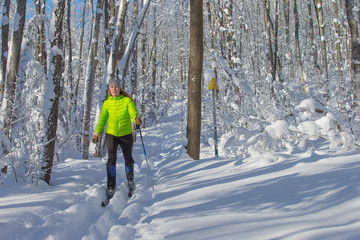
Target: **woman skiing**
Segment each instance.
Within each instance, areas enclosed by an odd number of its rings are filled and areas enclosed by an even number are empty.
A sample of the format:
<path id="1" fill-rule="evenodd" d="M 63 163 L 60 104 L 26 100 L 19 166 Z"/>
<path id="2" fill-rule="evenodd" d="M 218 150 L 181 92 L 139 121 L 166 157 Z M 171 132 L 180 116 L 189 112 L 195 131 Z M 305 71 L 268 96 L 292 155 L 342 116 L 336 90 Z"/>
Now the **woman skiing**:
<path id="1" fill-rule="evenodd" d="M 117 150 L 118 144 L 121 147 L 125 161 L 125 167 L 129 190 L 129 195 L 130 197 L 135 187 L 134 180 L 134 161 L 132 155 L 133 144 L 132 127 L 131 119 L 136 125 L 141 125 L 142 121 L 139 117 L 135 104 L 129 94 L 122 89 L 121 89 L 119 81 L 114 80 L 109 81 L 108 99 L 104 101 L 100 114 L 98 123 L 96 127 L 95 132 L 92 138 L 92 142 L 94 143 L 98 142 L 100 135 L 107 122 L 105 141 L 105 143 L 108 153 L 108 161 L 106 165 L 107 173 L 107 195 L 113 195 L 116 185 L 116 172 Z"/>

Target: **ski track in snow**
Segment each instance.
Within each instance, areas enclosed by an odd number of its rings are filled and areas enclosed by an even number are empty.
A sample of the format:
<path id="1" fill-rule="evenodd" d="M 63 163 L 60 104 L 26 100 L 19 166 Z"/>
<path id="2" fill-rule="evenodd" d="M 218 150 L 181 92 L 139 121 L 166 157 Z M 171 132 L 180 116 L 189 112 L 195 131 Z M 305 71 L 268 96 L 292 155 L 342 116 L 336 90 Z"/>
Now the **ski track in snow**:
<path id="1" fill-rule="evenodd" d="M 194 161 L 187 156 L 184 147 L 184 127 L 179 122 L 179 115 L 173 115 L 168 122 L 142 130 L 155 190 L 152 189 L 139 135 L 134 147 L 136 189 L 132 198 L 128 200 L 124 165 L 121 151 L 119 151 L 117 169 L 117 191 L 107 207 L 103 208 L 100 204 L 105 195 L 105 163 L 99 157 L 90 160 L 68 159 L 53 168 L 52 187 L 42 183 L 38 186 L 14 184 L 0 186 L 0 239 L 86 239 L 144 239 L 148 240 L 173 239 L 348 239 L 360 239 L 360 156 L 360 152 L 344 153 L 336 153 L 324 148 L 316 151 L 290 155 L 278 154 L 276 159 L 265 156 L 261 159 L 254 157 L 244 159 L 232 158 L 213 158 L 213 149 L 204 149 L 201 156 L 202 160 Z"/>

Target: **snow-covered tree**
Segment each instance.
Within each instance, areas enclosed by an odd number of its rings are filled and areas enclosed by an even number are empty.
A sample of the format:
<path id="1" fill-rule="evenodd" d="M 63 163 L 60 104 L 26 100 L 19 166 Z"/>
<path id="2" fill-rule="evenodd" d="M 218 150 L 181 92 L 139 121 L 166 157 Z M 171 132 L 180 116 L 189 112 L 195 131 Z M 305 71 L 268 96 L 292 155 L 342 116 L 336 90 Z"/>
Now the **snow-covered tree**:
<path id="1" fill-rule="evenodd" d="M 50 185 L 51 172 L 53 165 L 55 151 L 56 135 L 58 125 L 59 107 L 60 89 L 63 83 L 64 61 L 63 57 L 64 52 L 63 47 L 63 24 L 65 5 L 65 0 L 60 0 L 56 1 L 53 1 L 53 9 L 49 27 L 50 57 L 49 69 L 44 102 L 44 114 L 46 119 L 44 131 L 45 132 L 44 151 L 42 158 L 43 159 L 42 174 L 41 179 Z"/>

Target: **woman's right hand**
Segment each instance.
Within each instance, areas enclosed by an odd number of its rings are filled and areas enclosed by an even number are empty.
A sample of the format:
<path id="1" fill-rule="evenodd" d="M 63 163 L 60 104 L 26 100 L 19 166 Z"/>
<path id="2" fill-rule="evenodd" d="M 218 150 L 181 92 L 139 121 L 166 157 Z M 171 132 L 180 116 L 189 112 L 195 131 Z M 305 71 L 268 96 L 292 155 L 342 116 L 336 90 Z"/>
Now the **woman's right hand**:
<path id="1" fill-rule="evenodd" d="M 99 139 L 99 134 L 98 133 L 94 133 L 93 137 L 91 139 L 92 143 L 97 143 Z"/>

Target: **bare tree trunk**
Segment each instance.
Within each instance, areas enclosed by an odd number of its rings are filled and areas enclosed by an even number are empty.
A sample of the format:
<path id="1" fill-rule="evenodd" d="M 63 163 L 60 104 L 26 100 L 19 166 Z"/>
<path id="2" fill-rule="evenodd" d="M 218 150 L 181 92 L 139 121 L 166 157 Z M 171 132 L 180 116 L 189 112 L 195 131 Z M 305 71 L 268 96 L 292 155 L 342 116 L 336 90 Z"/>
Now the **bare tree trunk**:
<path id="1" fill-rule="evenodd" d="M 288 58 L 289 62 L 288 66 L 290 70 L 290 78 L 293 82 L 294 78 L 294 74 L 293 59 L 293 54 L 290 39 L 290 0 L 283 0 L 283 12 L 284 14 L 285 28 L 286 44 L 289 57 Z"/>
<path id="2" fill-rule="evenodd" d="M 66 44 L 67 56 L 67 73 L 66 71 L 67 79 L 68 90 L 67 95 L 67 118 L 66 116 L 67 121 L 72 122 L 71 115 L 71 111 L 74 104 L 74 93 L 73 89 L 74 89 L 72 69 L 73 62 L 72 61 L 72 47 L 71 26 L 71 0 L 66 0 L 66 40 L 67 46 Z"/>
<path id="3" fill-rule="evenodd" d="M 226 20 L 227 24 L 226 25 L 228 29 L 227 32 L 226 36 L 227 50 L 227 57 L 230 67 L 232 68 L 236 67 L 236 63 L 233 61 L 233 57 L 236 57 L 236 54 L 235 49 L 236 43 L 234 39 L 234 31 L 233 10 L 233 4 L 232 0 L 228 0 L 228 2 L 226 5 L 226 15 L 227 19 Z"/>
<path id="4" fill-rule="evenodd" d="M 141 57 L 141 61 L 140 78 L 142 82 L 143 87 L 142 88 L 142 94 L 141 111 L 143 114 L 144 115 L 143 122 L 142 126 L 145 127 L 146 125 L 146 114 L 145 116 L 146 108 L 145 88 L 145 87 L 147 76 L 147 70 L 146 72 L 147 66 L 147 53 L 146 55 L 147 49 L 147 44 L 146 44 L 148 40 L 147 35 L 146 33 L 142 33 L 141 36 L 140 45 Z M 144 32 L 147 32 L 147 23 L 145 23 L 145 27 Z"/>
<path id="5" fill-rule="evenodd" d="M 339 77 L 342 78 L 343 73 L 342 75 L 343 68 L 342 63 L 341 49 L 340 34 L 341 36 L 340 29 L 340 25 L 339 14 L 338 5 L 337 1 L 334 0 L 333 3 L 334 15 L 334 19 L 333 21 L 336 34 L 335 35 L 335 40 L 337 56 L 337 65 Z"/>
<path id="6" fill-rule="evenodd" d="M 317 15 L 318 25 L 319 29 L 321 46 L 322 58 L 322 63 L 323 73 L 326 81 L 327 79 L 328 81 L 328 70 L 326 46 L 325 26 L 323 16 L 322 0 L 313 0 L 314 2 L 315 7 Z M 325 94 L 328 95 L 328 93 Z"/>
<path id="7" fill-rule="evenodd" d="M 210 35 L 211 41 L 210 39 L 211 45 L 210 45 L 213 49 L 215 46 L 215 36 L 214 23 L 211 10 L 210 4 L 210 0 L 207 0 L 205 4 L 206 5 L 208 20 Z"/>
<path id="8" fill-rule="evenodd" d="M 156 0 L 154 0 L 154 4 L 153 6 L 154 10 L 153 19 L 153 31 L 154 29 L 152 42 L 151 67 L 152 74 L 151 78 L 152 88 L 152 93 L 151 91 L 152 98 L 151 96 L 153 106 L 152 109 L 152 115 L 155 115 L 156 101 L 156 82 L 157 70 L 156 66 L 157 52 L 157 23 L 156 10 L 157 12 L 156 4 Z M 155 118 L 155 116 L 151 116 L 153 117 L 154 120 Z"/>
<path id="9" fill-rule="evenodd" d="M 50 185 L 51 171 L 52 169 L 55 151 L 55 144 L 58 119 L 60 92 L 63 80 L 64 65 L 63 52 L 63 23 L 65 7 L 65 0 L 59 0 L 57 1 L 53 1 L 53 10 L 50 22 L 49 31 L 50 39 L 50 64 L 48 77 L 44 105 L 45 105 L 44 114 L 46 118 L 45 129 L 44 129 L 46 138 L 45 142 L 43 159 L 42 174 L 40 178 Z"/>
<path id="10" fill-rule="evenodd" d="M 127 9 L 129 2 L 128 0 L 121 0 L 120 5 L 120 9 L 118 14 L 116 28 L 110 55 L 109 63 L 111 67 L 110 72 L 108 73 L 110 78 L 108 79 L 112 79 L 116 78 L 118 71 L 118 65 L 119 61 L 123 55 L 124 51 L 123 43 L 124 43 L 125 20 L 126 12 L 127 14 Z"/>
<path id="11" fill-rule="evenodd" d="M 120 61 L 118 65 L 119 69 L 119 75 L 120 79 L 123 79 L 126 75 L 128 67 L 130 60 L 131 52 L 133 51 L 136 41 L 137 38 L 139 34 L 141 25 L 142 25 L 144 18 L 149 7 L 151 1 L 149 0 L 145 0 L 144 4 L 136 20 L 136 21 L 135 25 L 129 37 L 129 40 L 126 46 L 125 50 L 121 56 L 121 57 Z"/>
<path id="12" fill-rule="evenodd" d="M 279 27 L 279 0 L 276 0 L 275 3 L 275 17 L 274 36 L 274 58 L 276 62 L 274 63 L 275 65 L 275 72 L 277 72 L 279 82 L 282 84 L 283 82 L 281 71 L 281 67 L 279 55 L 279 46 L 278 48 L 279 43 L 278 39 Z M 282 89 L 282 85 L 280 86 Z"/>
<path id="13" fill-rule="evenodd" d="M 44 74 L 47 74 L 47 58 L 46 45 L 45 24 L 44 20 L 45 14 L 45 1 L 41 2 L 40 0 L 36 1 L 35 0 L 35 4 L 36 14 L 42 17 L 37 30 L 38 31 L 37 42 L 35 52 L 35 57 L 38 62 L 42 65 Z"/>
<path id="14" fill-rule="evenodd" d="M 0 62 L 1 60 L 0 75 L 0 103 L 2 102 L 6 78 L 7 65 L 8 51 L 9 30 L 9 13 L 11 0 L 4 0 L 3 11 L 1 25 L 1 32 L 2 40 L 1 51 L 1 55 Z"/>
<path id="15" fill-rule="evenodd" d="M 263 0 L 264 13 L 265 19 L 266 28 L 267 36 L 268 53 L 267 55 L 271 66 L 270 67 L 270 72 L 272 77 L 272 81 L 270 89 L 271 89 L 271 95 L 275 100 L 275 95 L 274 84 L 276 80 L 276 53 L 273 40 L 275 40 L 274 31 L 274 25 L 272 21 L 271 22 L 270 5 L 270 1 L 268 0 Z"/>
<path id="16" fill-rule="evenodd" d="M 85 22 L 86 4 L 86 0 L 84 0 L 83 5 L 82 15 L 81 22 L 80 42 L 79 45 L 79 52 L 78 71 L 78 75 L 76 79 L 75 90 L 75 94 L 74 92 L 75 97 L 74 106 L 74 112 L 76 112 L 77 108 L 78 96 L 79 86 L 80 80 L 82 76 L 82 55 L 84 32 L 85 26 Z M 77 115 L 74 122 L 76 123 L 78 122 Z"/>
<path id="17" fill-rule="evenodd" d="M 132 89 L 131 95 L 134 97 L 135 96 L 134 100 L 136 105 L 137 99 L 137 86 L 138 74 L 137 76 L 138 66 L 137 62 L 138 58 L 138 49 L 137 44 L 138 46 L 138 42 L 137 40 L 135 46 L 134 44 L 134 49 L 131 58 L 131 66 L 132 64 L 131 78 L 130 76 Z M 136 24 L 136 20 L 138 13 L 139 8 L 138 3 L 138 1 L 134 1 L 133 21 L 134 24 Z"/>
<path id="18" fill-rule="evenodd" d="M 356 101 L 357 109 L 358 114 L 360 114 L 360 61 L 359 28 L 359 22 L 356 21 L 357 17 L 358 16 L 354 16 L 358 10 L 355 6 L 354 0 L 345 0 L 345 6 L 348 23 L 350 29 L 351 39 L 351 61 L 352 73 L 354 77 L 354 84 Z"/>
<path id="19" fill-rule="evenodd" d="M 88 160 L 89 154 L 89 145 L 90 119 L 92 106 L 93 94 L 94 83 L 95 79 L 95 75 L 97 68 L 98 61 L 96 60 L 98 49 L 98 41 L 99 37 L 100 25 L 103 13 L 103 0 L 97 0 L 97 7 L 96 18 L 94 27 L 92 40 L 88 59 L 86 80 L 85 81 L 85 98 L 84 100 L 85 104 L 83 124 L 83 158 Z"/>
<path id="20" fill-rule="evenodd" d="M 17 77 L 20 59 L 21 47 L 23 36 L 25 22 L 26 8 L 26 0 L 17 0 L 16 15 L 20 16 L 19 17 L 18 22 L 18 27 L 13 29 L 12 35 L 12 39 L 10 47 L 7 73 L 6 76 L 6 81 L 3 99 L 2 105 L 2 109 L 5 109 L 4 118 L 4 123 L 3 130 L 5 134 L 11 139 L 11 130 L 13 121 L 15 116 L 13 111 L 16 92 L 15 94 L 16 89 Z"/>
<path id="21" fill-rule="evenodd" d="M 104 25 L 105 43 L 105 62 L 108 62 L 110 54 L 110 50 L 111 46 L 110 41 L 110 17 L 111 17 L 110 13 L 109 4 L 109 0 L 104 0 Z"/>
<path id="22" fill-rule="evenodd" d="M 297 0 L 293 0 L 294 15 L 295 21 L 295 40 L 296 56 L 299 74 L 300 76 L 300 80 L 303 85 L 303 90 L 305 94 L 308 94 L 308 90 L 306 84 L 303 72 L 302 65 L 301 54 L 299 40 L 299 20 L 297 6 Z"/>
<path id="23" fill-rule="evenodd" d="M 308 12 L 310 32 L 310 37 L 312 52 L 313 61 L 314 67 L 317 72 L 320 77 L 321 75 L 321 70 L 319 66 L 318 59 L 317 47 L 315 43 L 314 28 L 314 24 L 312 16 L 312 0 L 308 0 L 308 4 L 307 2 L 308 8 Z"/>
<path id="24" fill-rule="evenodd" d="M 188 106 L 187 129 L 187 137 L 188 141 L 187 146 L 187 152 L 192 159 L 197 160 L 200 158 L 200 146 L 201 124 L 201 95 L 203 59 L 203 0 L 197 0 L 195 1 L 190 1 L 190 46 L 189 65 L 188 88 Z"/>

